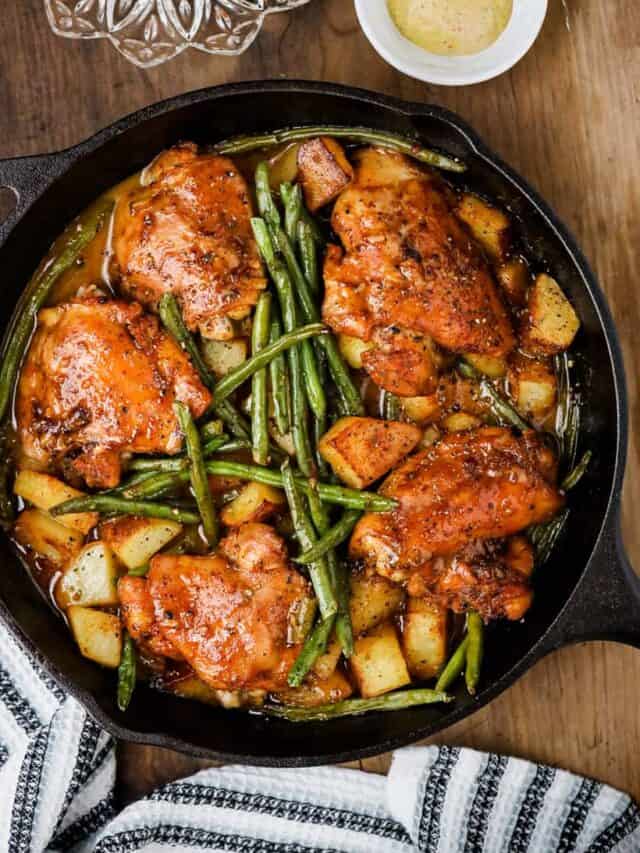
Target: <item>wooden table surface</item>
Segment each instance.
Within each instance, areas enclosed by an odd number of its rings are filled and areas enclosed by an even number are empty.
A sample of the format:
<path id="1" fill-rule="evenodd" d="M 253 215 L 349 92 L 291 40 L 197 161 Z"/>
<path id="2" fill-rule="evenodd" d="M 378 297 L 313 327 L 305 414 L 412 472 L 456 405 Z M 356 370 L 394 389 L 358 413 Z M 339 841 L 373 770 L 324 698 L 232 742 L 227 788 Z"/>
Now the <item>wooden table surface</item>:
<path id="1" fill-rule="evenodd" d="M 442 88 L 415 82 L 384 63 L 363 38 L 350 0 L 316 0 L 292 13 L 272 16 L 254 45 L 240 58 L 213 58 L 191 50 L 158 69 L 143 71 L 126 62 L 106 41 L 65 41 L 49 33 L 41 0 L 4 4 L 0 34 L 0 157 L 42 152 L 73 144 L 119 117 L 146 104 L 189 90 L 230 81 L 275 77 L 322 79 L 361 86 L 414 100 L 440 104 L 455 110 L 542 193 L 576 235 L 608 295 L 624 347 L 631 404 L 632 428 L 624 501 L 624 536 L 632 561 L 640 569 L 640 461 L 638 377 L 640 370 L 640 293 L 637 249 L 640 239 L 640 22 L 636 0 L 551 0 L 547 20 L 535 47 L 515 69 L 496 80 L 466 88 Z M 595 777 L 640 796 L 640 653 L 618 644 L 594 643 L 565 649 L 546 658 L 488 707 L 433 739 L 541 760 Z M 161 749 L 120 745 L 120 796 L 123 800 L 139 795 L 158 783 L 190 772 L 204 764 Z M 389 756 L 362 761 L 365 770 L 385 772 Z"/>

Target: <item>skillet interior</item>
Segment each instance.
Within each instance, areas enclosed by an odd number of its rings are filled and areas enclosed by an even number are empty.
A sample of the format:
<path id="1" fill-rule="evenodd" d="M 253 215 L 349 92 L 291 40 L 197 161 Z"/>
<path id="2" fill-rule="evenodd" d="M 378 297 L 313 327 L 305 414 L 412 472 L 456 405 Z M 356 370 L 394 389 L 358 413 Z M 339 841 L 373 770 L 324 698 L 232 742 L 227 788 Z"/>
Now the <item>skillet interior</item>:
<path id="1" fill-rule="evenodd" d="M 100 193 L 148 162 L 159 150 L 185 138 L 204 144 L 240 133 L 260 132 L 289 125 L 326 122 L 377 127 L 403 133 L 419 133 L 425 143 L 462 157 L 470 166 L 462 181 L 512 212 L 517 237 L 537 269 L 549 269 L 572 299 L 583 325 L 575 344 L 576 374 L 584 396 L 581 448 L 592 447 L 596 456 L 586 477 L 571 498 L 572 511 L 567 533 L 536 580 L 536 599 L 523 624 L 501 624 L 488 632 L 482 691 L 477 700 L 471 699 L 461 686 L 455 703 L 447 708 L 435 706 L 321 723 L 293 724 L 243 713 L 219 710 L 144 688 L 137 689 L 126 716 L 116 709 L 114 675 L 81 658 L 64 624 L 46 605 L 2 536 L 0 547 L 4 568 L 0 575 L 0 596 L 15 623 L 52 665 L 61 678 L 115 734 L 128 739 L 151 742 L 214 758 L 272 765 L 325 763 L 375 754 L 433 733 L 466 715 L 504 689 L 542 653 L 539 644 L 570 597 L 596 545 L 618 477 L 620 379 L 616 374 L 606 336 L 613 333 L 592 295 L 589 271 L 533 197 L 483 149 L 476 150 L 477 139 L 448 112 L 435 108 L 406 105 L 366 93 L 318 84 L 283 83 L 233 86 L 193 93 L 136 114 L 63 155 L 71 164 L 17 224 L 1 251 L 3 329 L 7 324 L 22 289 L 52 241 L 66 223 Z"/>

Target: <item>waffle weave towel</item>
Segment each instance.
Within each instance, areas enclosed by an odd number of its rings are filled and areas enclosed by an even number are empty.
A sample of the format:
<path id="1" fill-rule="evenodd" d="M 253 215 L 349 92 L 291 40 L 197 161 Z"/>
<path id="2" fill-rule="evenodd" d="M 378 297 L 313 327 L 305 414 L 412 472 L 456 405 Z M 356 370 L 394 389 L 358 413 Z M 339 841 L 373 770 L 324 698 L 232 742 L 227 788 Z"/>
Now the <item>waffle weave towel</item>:
<path id="1" fill-rule="evenodd" d="M 281 770 L 238 767 L 206 770 L 180 782 L 169 784 L 117 814 L 114 804 L 115 758 L 113 741 L 73 698 L 66 696 L 34 659 L 0 628 L 0 852 L 19 853 L 74 850 L 80 853 L 114 853 L 176 851 L 226 851 L 230 853 L 513 853 L 609 853 L 638 853 L 640 849 L 640 811 L 628 796 L 596 782 L 544 766 L 502 756 L 449 747 L 410 748 L 396 752 L 388 778 L 337 768 Z"/>

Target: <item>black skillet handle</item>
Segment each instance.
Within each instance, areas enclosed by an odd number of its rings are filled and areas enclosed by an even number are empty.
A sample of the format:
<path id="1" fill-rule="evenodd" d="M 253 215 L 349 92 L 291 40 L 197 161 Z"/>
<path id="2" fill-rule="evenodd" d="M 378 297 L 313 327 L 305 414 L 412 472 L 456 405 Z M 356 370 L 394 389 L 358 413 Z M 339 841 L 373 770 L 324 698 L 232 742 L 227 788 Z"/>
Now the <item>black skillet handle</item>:
<path id="1" fill-rule="evenodd" d="M 11 230 L 25 212 L 63 170 L 65 158 L 63 152 L 54 154 L 39 155 L 0 160 L 0 188 L 7 188 L 13 192 L 16 198 L 15 206 L 0 224 L 0 246 L 4 243 Z"/>
<path id="2" fill-rule="evenodd" d="M 569 604 L 544 642 L 545 652 L 570 644 L 590 640 L 609 640 L 624 643 L 640 649 L 640 578 L 635 574 L 626 554 L 620 531 L 619 512 L 615 512 L 603 534 L 602 538 L 586 572 Z"/>

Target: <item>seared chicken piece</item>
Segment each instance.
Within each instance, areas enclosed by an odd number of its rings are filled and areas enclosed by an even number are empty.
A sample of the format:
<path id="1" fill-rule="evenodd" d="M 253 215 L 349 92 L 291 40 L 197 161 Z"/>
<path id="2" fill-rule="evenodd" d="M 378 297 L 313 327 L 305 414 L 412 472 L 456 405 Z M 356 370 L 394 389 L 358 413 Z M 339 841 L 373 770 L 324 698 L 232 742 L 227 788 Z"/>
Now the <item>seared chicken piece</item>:
<path id="1" fill-rule="evenodd" d="M 354 180 L 340 195 L 333 208 L 332 225 L 344 247 L 330 246 L 324 264 L 325 294 L 322 319 L 335 331 L 373 342 L 376 346 L 362 354 L 363 365 L 385 389 L 404 396 L 424 395 L 432 392 L 436 379 L 428 338 L 450 351 L 502 356 L 514 348 L 515 339 L 511 323 L 483 255 L 453 211 L 446 191 L 435 174 L 427 173 L 402 154 L 368 147 L 357 154 Z"/>
<path id="2" fill-rule="evenodd" d="M 521 535 L 510 539 L 492 540 L 477 540 L 469 544 L 459 553 L 452 556 L 435 558 L 429 566 L 424 566 L 419 574 L 412 574 L 408 586 L 411 594 L 421 596 L 426 594 L 440 605 L 460 613 L 472 608 L 488 620 L 502 617 L 511 620 L 519 620 L 531 605 L 533 594 L 528 580 L 534 568 L 534 556 L 531 544 Z"/>
<path id="3" fill-rule="evenodd" d="M 203 385 L 185 354 L 160 327 L 155 317 L 144 314 L 141 306 L 99 297 L 65 303 L 40 311 L 36 330 L 23 367 L 17 392 L 16 409 L 18 431 L 24 453 L 38 463 L 61 469 L 66 476 L 81 477 L 90 487 L 107 488 L 116 486 L 120 479 L 122 454 L 126 452 L 145 453 L 177 453 L 183 441 L 172 403 L 177 399 L 188 405 L 195 417 L 203 413 L 211 401 L 211 394 Z"/>
<path id="4" fill-rule="evenodd" d="M 364 515 L 357 524 L 350 542 L 350 556 L 363 560 L 382 574 L 396 581 L 405 581 L 415 573 L 425 573 L 431 581 L 434 557 L 457 554 L 474 540 L 510 536 L 533 524 L 546 521 L 553 517 L 563 505 L 563 497 L 555 486 L 555 458 L 537 433 L 530 431 L 518 436 L 508 428 L 485 427 L 471 431 L 448 435 L 432 447 L 413 455 L 387 478 L 379 492 L 398 500 L 399 507 L 391 513 Z"/>
<path id="5" fill-rule="evenodd" d="M 145 171 L 144 183 L 127 194 L 118 204 L 114 218 L 113 251 L 120 272 L 122 290 L 146 306 L 155 309 L 163 293 L 172 292 L 180 303 L 185 321 L 190 331 L 200 330 L 205 337 L 223 339 L 234 337 L 233 320 L 242 319 L 250 313 L 266 283 L 250 223 L 252 205 L 247 183 L 231 160 L 225 157 L 198 153 L 195 144 L 182 144 L 159 155 Z"/>
<path id="6" fill-rule="evenodd" d="M 156 624 L 163 639 L 187 661 L 199 677 L 213 688 L 232 690 L 246 688 L 277 689 L 286 686 L 287 673 L 300 651 L 300 645 L 288 644 L 288 634 L 299 610 L 310 596 L 309 584 L 291 565 L 284 542 L 271 527 L 258 523 L 248 523 L 236 529 L 221 541 L 217 553 L 209 556 L 179 556 L 160 554 L 152 558 L 147 583 L 154 610 Z"/>
<path id="7" fill-rule="evenodd" d="M 144 577 L 125 575 L 118 580 L 118 595 L 120 602 L 120 614 L 125 627 L 142 652 L 151 658 L 166 657 L 176 660 L 183 660 L 183 656 L 174 647 L 161 633 L 159 624 L 155 618 L 154 603 L 149 591 L 148 580 Z"/>

